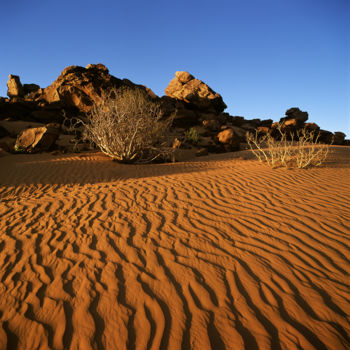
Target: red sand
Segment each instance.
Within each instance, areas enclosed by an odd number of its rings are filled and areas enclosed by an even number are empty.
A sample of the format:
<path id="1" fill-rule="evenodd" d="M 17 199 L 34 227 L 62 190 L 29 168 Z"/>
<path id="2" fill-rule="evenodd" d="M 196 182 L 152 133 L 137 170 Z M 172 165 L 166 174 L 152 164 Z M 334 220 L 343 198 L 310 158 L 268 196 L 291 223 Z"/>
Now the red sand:
<path id="1" fill-rule="evenodd" d="M 208 157 L 185 163 L 139 166 L 117 164 L 99 154 L 61 156 L 45 155 L 19 155 L 0 158 L 0 349 L 286 349 L 350 349 L 350 256 L 349 252 L 350 230 L 350 147 L 333 147 L 334 154 L 324 167 L 305 170 L 272 169 L 253 160 L 232 159 L 232 154 Z"/>

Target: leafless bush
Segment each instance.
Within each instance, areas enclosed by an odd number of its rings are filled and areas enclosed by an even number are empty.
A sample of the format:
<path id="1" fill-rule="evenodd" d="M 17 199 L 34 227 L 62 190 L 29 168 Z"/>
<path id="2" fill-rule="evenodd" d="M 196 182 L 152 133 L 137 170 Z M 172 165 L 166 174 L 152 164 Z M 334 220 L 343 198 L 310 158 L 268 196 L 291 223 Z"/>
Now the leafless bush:
<path id="1" fill-rule="evenodd" d="M 101 151 L 115 160 L 126 163 L 143 163 L 150 162 L 158 158 L 171 158 L 172 148 L 167 145 L 167 138 L 169 129 L 171 124 L 171 120 L 162 120 L 162 115 L 159 104 L 154 101 L 143 91 L 139 89 L 132 89 L 128 88 L 123 90 L 112 90 L 108 96 L 102 99 L 100 103 L 94 105 L 87 122 L 85 122 L 86 133 L 86 137 L 100 148 Z"/>
<path id="2" fill-rule="evenodd" d="M 283 131 L 283 124 L 279 124 L 277 128 L 280 134 L 279 140 L 275 140 L 269 133 L 259 134 L 257 130 L 256 133 L 247 133 L 247 141 L 250 148 L 253 153 L 259 160 L 261 162 L 265 161 L 269 165 L 273 167 L 280 166 L 303 168 L 318 166 L 322 164 L 326 159 L 330 150 L 330 145 L 322 144 L 318 143 L 319 133 L 305 129 L 305 128 L 295 133 L 289 133 L 289 136 L 286 131 Z"/>

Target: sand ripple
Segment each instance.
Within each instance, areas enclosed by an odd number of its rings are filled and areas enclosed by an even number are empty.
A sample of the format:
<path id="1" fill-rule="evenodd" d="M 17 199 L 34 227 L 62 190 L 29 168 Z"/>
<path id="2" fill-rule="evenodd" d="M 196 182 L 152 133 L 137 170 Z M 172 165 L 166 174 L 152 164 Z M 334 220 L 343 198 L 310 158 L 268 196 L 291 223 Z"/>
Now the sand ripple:
<path id="1" fill-rule="evenodd" d="M 34 156 L 26 158 L 1 158 L 0 215 L 0 349 L 270 349 L 350 349 L 350 253 L 350 166 L 302 170 L 272 169 L 249 160 L 212 160 L 171 165 L 137 166 L 121 166 L 97 156 L 56 158 L 52 156 Z"/>

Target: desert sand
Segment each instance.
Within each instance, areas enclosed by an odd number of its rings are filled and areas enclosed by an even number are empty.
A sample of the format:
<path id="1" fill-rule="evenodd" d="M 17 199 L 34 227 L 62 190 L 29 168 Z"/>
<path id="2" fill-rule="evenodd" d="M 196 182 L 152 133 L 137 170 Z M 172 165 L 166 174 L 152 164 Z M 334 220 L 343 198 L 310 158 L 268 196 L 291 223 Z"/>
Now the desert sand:
<path id="1" fill-rule="evenodd" d="M 273 169 L 250 158 L 247 153 L 216 155 L 176 164 L 124 165 L 115 163 L 100 153 L 64 155 L 41 154 L 8 156 L 0 159 L 0 349 L 307 349 L 350 349 L 350 147 L 332 147 L 332 156 L 322 167 L 303 170 L 278 168 Z"/>

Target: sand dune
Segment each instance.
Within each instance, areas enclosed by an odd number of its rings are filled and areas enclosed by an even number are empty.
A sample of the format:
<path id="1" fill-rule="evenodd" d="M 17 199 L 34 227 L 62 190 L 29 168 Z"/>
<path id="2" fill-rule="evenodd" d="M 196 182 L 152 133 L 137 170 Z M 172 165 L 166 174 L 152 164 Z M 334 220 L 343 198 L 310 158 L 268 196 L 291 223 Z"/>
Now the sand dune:
<path id="1" fill-rule="evenodd" d="M 9 156 L 0 159 L 0 349 L 267 349 L 350 349 L 350 161 L 350 148 L 334 147 L 332 158 L 324 167 L 306 170 L 272 169 L 253 160 L 235 159 L 229 154 L 203 158 L 193 162 L 153 165 L 119 165 L 99 154 L 61 156 L 45 155 Z"/>

